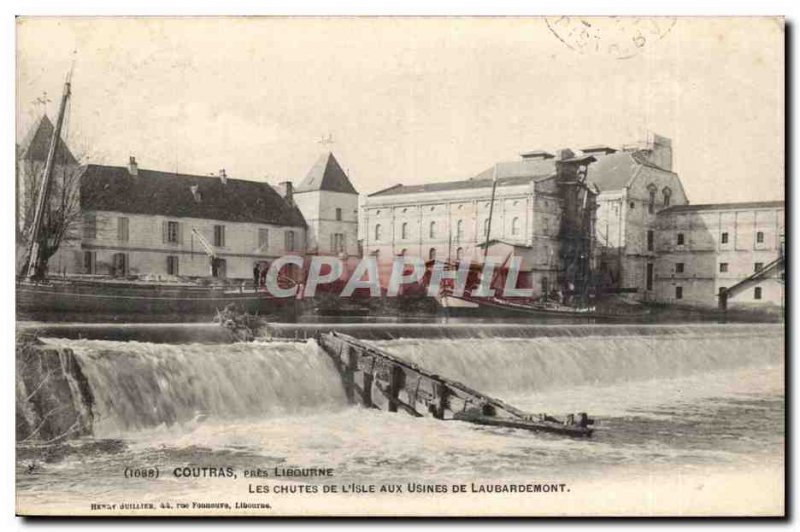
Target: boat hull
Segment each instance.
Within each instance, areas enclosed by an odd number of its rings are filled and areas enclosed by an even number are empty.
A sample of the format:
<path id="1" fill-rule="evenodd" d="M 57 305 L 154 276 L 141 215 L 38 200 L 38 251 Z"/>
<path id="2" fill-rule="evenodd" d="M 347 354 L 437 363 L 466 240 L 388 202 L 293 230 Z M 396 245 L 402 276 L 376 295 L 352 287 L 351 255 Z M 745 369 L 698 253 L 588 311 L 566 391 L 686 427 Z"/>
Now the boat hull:
<path id="1" fill-rule="evenodd" d="M 239 310 L 252 314 L 266 315 L 291 311 L 295 305 L 295 299 L 275 299 L 258 292 L 229 292 L 219 288 L 126 283 L 94 283 L 88 282 L 19 283 L 16 288 L 17 314 L 34 318 L 41 315 L 67 314 L 92 314 L 108 316 L 121 315 L 159 316 L 172 315 L 176 316 L 199 315 L 212 318 L 217 312 L 233 302 Z"/>

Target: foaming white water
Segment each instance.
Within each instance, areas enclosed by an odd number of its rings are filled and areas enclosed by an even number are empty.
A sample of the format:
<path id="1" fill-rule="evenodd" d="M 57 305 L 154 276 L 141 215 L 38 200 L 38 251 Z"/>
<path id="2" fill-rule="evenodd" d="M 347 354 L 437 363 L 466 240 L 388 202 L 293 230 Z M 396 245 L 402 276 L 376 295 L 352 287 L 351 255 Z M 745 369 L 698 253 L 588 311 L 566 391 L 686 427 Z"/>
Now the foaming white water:
<path id="1" fill-rule="evenodd" d="M 337 409 L 346 406 L 346 399 L 336 370 L 329 358 L 321 354 L 315 342 L 299 343 L 278 342 L 223 345 L 179 345 L 80 340 L 49 340 L 52 344 L 72 348 L 88 381 L 94 397 L 95 435 L 108 436 L 142 428 L 190 422 L 194 420 L 263 417 L 299 413 L 313 409 Z"/>
<path id="2" fill-rule="evenodd" d="M 783 339 L 771 329 L 762 334 L 729 332 L 725 337 L 687 334 L 653 336 L 551 337 L 521 339 L 441 340 L 410 339 L 374 342 L 374 344 L 432 371 L 466 383 L 482 391 L 510 393 L 535 392 L 589 385 L 595 386 L 647 380 L 679 378 L 737 368 L 779 366 L 783 364 L 784 352 Z"/>

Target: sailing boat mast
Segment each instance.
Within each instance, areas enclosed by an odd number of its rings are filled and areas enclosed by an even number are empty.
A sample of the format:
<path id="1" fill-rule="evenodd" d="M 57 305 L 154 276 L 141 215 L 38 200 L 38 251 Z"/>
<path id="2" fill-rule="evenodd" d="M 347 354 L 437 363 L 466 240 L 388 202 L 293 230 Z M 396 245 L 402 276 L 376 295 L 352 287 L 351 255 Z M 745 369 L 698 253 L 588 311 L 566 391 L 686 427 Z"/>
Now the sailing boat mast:
<path id="1" fill-rule="evenodd" d="M 37 199 L 36 208 L 32 225 L 28 251 L 27 271 L 25 275 L 29 278 L 35 277 L 41 251 L 40 236 L 42 223 L 49 200 L 53 170 L 54 170 L 56 153 L 62 130 L 67 102 L 71 93 L 71 85 L 72 69 L 66 79 L 60 105 L 57 119 L 51 140 L 41 184 Z"/>
<path id="2" fill-rule="evenodd" d="M 484 264 L 485 264 L 489 247 L 490 238 L 494 204 L 495 202 L 495 196 L 497 184 L 497 164 L 495 164 L 493 168 L 493 181 L 489 212 L 489 216 L 487 221 L 486 236 L 484 251 L 483 256 L 483 260 Z"/>

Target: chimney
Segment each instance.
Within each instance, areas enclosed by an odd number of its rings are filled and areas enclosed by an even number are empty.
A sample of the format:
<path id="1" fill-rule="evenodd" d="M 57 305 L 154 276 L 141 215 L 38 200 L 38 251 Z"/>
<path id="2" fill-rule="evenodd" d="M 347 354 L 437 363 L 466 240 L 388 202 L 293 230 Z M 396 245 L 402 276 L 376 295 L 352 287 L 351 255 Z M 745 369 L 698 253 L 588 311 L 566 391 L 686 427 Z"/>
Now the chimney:
<path id="1" fill-rule="evenodd" d="M 569 159 L 576 157 L 574 153 L 571 149 L 567 148 L 557 150 L 557 160 L 561 161 Z"/>
<path id="2" fill-rule="evenodd" d="M 525 160 L 544 160 L 551 159 L 555 156 L 553 154 L 546 151 L 540 150 L 528 151 L 530 152 L 521 153 L 520 156 Z"/>
<path id="3" fill-rule="evenodd" d="M 222 183 L 222 184 L 226 184 L 227 182 L 227 177 L 225 169 L 224 168 L 219 170 L 219 176 Z"/>
<path id="4" fill-rule="evenodd" d="M 278 184 L 284 189 L 284 198 L 288 204 L 294 206 L 293 195 L 293 183 L 290 181 L 286 181 Z"/>
<path id="5" fill-rule="evenodd" d="M 138 176 L 138 165 L 134 156 L 130 156 L 129 158 L 128 171 L 131 176 Z"/>

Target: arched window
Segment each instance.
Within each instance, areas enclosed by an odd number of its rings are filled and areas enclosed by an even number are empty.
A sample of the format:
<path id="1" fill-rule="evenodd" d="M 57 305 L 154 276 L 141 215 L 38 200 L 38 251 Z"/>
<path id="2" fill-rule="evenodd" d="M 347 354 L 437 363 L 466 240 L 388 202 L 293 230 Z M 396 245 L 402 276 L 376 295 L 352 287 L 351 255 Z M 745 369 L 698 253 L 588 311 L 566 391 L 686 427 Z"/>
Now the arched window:
<path id="1" fill-rule="evenodd" d="M 436 259 L 436 248 L 430 248 L 428 256 L 429 257 L 429 261 L 432 261 Z"/>
<path id="2" fill-rule="evenodd" d="M 408 224 L 404 222 L 401 226 L 401 239 L 407 239 L 407 228 Z"/>
<path id="3" fill-rule="evenodd" d="M 381 225 L 376 223 L 374 231 L 375 239 L 376 241 L 380 241 L 381 239 Z"/>
<path id="4" fill-rule="evenodd" d="M 435 221 L 431 221 L 429 227 L 429 238 L 435 238 L 436 236 L 436 223 Z"/>
<path id="5" fill-rule="evenodd" d="M 664 207 L 668 207 L 670 206 L 671 194 L 671 190 L 669 187 L 665 187 L 662 192 L 663 194 L 663 201 Z"/>
<path id="6" fill-rule="evenodd" d="M 511 230 L 513 236 L 519 235 L 520 231 L 520 222 L 518 217 L 514 217 L 512 221 L 512 232 Z"/>
<path id="7" fill-rule="evenodd" d="M 456 239 L 459 241 L 463 239 L 464 233 L 463 220 L 458 220 L 457 222 Z"/>
<path id="8" fill-rule="evenodd" d="M 484 236 L 488 236 L 489 228 L 489 218 L 486 218 L 483 222 L 483 234 Z"/>
<path id="9" fill-rule="evenodd" d="M 458 247 L 456 253 L 456 258 L 459 262 L 463 257 L 463 253 L 464 251 L 462 247 Z"/>

